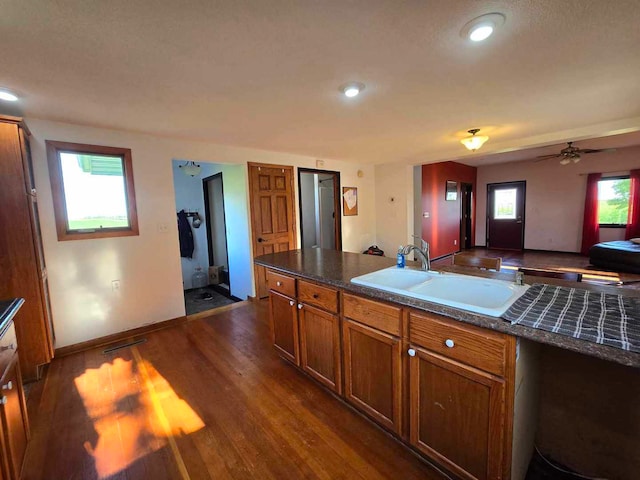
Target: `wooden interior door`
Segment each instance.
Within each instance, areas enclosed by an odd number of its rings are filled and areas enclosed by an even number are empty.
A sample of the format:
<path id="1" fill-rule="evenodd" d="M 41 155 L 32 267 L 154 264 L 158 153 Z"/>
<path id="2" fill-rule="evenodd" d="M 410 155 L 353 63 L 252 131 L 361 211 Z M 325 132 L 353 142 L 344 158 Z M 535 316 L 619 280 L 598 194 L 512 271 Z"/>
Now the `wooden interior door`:
<path id="1" fill-rule="evenodd" d="M 503 428 L 505 397 L 505 383 L 502 379 L 422 349 L 414 348 L 416 354 L 410 357 L 410 442 L 421 451 L 446 467 L 459 477 L 466 480 L 486 480 L 502 478 L 504 454 Z"/>
<path id="2" fill-rule="evenodd" d="M 522 181 L 512 182 L 487 184 L 487 248 L 513 250 L 524 250 L 526 182 Z"/>
<path id="3" fill-rule="evenodd" d="M 249 185 L 251 212 L 253 251 L 255 256 L 295 249 L 296 245 L 293 176 L 293 166 L 284 166 L 249 163 Z M 265 298 L 268 294 L 265 268 L 255 265 L 256 291 L 258 298 Z"/>

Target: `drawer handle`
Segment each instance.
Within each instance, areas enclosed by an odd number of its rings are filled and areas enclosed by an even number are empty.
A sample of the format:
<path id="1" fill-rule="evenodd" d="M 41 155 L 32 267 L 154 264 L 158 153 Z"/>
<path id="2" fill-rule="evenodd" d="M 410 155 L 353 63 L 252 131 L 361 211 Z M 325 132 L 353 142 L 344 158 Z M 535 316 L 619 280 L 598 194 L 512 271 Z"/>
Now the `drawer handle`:
<path id="1" fill-rule="evenodd" d="M 302 305 L 301 303 L 297 305 L 297 307 L 300 311 L 303 307 L 303 303 Z"/>
<path id="2" fill-rule="evenodd" d="M 408 348 L 408 355 L 412 357 L 416 356 L 416 352 L 415 349 L 410 348 L 409 350 Z"/>
<path id="3" fill-rule="evenodd" d="M 1 401 L 0 399 L 0 404 L 5 405 L 6 405 L 6 404 L 8 400 L 6 396 L 2 396 Z"/>
<path id="4" fill-rule="evenodd" d="M 280 287 L 282 286 L 282 282 L 281 281 L 277 281 L 276 284 L 279 288 Z"/>
<path id="5" fill-rule="evenodd" d="M 9 344 L 11 345 L 5 346 L 0 347 L 0 352 L 2 352 L 8 350 L 15 350 L 15 344 L 13 343 Z"/>
<path id="6" fill-rule="evenodd" d="M 290 306 L 294 306 L 295 302 L 292 300 L 289 301 Z"/>
<path id="7" fill-rule="evenodd" d="M 319 297 L 320 296 L 316 293 L 315 293 L 312 295 L 314 299 L 318 299 Z"/>
<path id="8" fill-rule="evenodd" d="M 2 386 L 2 390 L 11 390 L 13 389 L 13 385 L 12 381 L 9 381 L 7 384 L 3 385 Z"/>
<path id="9" fill-rule="evenodd" d="M 445 341 L 445 345 L 449 348 L 453 348 L 455 345 L 454 341 L 450 339 L 446 339 Z"/>

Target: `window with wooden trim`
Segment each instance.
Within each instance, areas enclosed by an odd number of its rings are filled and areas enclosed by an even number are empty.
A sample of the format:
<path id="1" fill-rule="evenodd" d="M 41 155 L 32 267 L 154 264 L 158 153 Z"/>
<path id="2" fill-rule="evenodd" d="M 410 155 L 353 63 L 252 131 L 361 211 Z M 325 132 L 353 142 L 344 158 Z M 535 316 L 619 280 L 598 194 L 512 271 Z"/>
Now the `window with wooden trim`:
<path id="1" fill-rule="evenodd" d="M 81 144 L 46 140 L 47 154 L 58 240 L 76 240 L 139 235 L 132 166 L 131 149 Z"/>
<path id="2" fill-rule="evenodd" d="M 598 222 L 600 227 L 622 228 L 626 227 L 629 209 L 630 187 L 630 178 L 627 174 L 626 176 L 605 177 L 598 181 Z"/>

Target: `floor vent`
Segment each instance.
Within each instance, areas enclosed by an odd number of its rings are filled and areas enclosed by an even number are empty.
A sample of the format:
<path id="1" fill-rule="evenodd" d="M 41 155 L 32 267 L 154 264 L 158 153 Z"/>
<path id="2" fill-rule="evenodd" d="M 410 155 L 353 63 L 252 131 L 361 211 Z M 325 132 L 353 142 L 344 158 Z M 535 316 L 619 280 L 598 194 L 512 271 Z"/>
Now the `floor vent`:
<path id="1" fill-rule="evenodd" d="M 130 347 L 136 345 L 141 344 L 146 342 L 147 341 L 146 337 L 141 339 L 135 340 L 125 343 L 112 346 L 103 350 L 103 354 L 108 354 L 118 350 Z"/>

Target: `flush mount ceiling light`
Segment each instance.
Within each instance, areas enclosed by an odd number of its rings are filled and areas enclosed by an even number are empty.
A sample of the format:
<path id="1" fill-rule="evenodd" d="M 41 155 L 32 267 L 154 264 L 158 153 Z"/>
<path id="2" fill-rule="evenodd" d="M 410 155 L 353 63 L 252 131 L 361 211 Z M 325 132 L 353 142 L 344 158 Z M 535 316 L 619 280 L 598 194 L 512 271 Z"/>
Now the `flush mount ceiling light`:
<path id="1" fill-rule="evenodd" d="M 201 171 L 201 166 L 192 161 L 188 161 L 183 165 L 179 165 L 179 167 L 183 172 L 185 175 L 193 177 L 200 175 Z"/>
<path id="2" fill-rule="evenodd" d="M 355 82 L 351 82 L 340 87 L 340 91 L 347 97 L 351 98 L 356 96 L 360 94 L 364 90 L 365 86 L 363 83 Z"/>
<path id="3" fill-rule="evenodd" d="M 484 135 L 480 136 L 476 135 L 481 129 L 471 129 L 467 131 L 472 135 L 464 138 L 460 141 L 466 148 L 472 151 L 475 151 L 481 147 L 489 138 L 488 136 Z"/>
<path id="4" fill-rule="evenodd" d="M 475 18 L 466 24 L 462 29 L 460 33 L 463 38 L 468 39 L 474 42 L 479 42 L 488 38 L 495 30 L 497 28 L 503 25 L 506 19 L 504 15 L 500 13 L 490 13 Z"/>
<path id="5" fill-rule="evenodd" d="M 10 102 L 14 102 L 18 100 L 18 96 L 6 89 L 2 88 L 0 88 L 0 100 L 8 101 Z"/>

